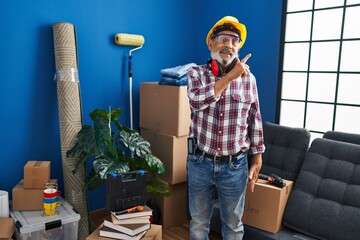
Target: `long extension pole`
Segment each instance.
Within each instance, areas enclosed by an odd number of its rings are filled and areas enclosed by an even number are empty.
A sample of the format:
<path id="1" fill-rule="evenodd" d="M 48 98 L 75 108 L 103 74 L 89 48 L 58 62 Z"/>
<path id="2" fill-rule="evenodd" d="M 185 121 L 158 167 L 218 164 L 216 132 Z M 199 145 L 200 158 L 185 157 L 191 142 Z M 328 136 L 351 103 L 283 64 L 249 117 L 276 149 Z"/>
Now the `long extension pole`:
<path id="1" fill-rule="evenodd" d="M 129 51 L 129 57 L 128 55 L 129 63 L 128 65 L 129 69 L 129 93 L 130 111 L 130 128 L 133 129 L 133 111 L 132 94 L 132 52 L 141 48 L 143 47 L 141 46 L 138 47 L 133 49 Z"/>

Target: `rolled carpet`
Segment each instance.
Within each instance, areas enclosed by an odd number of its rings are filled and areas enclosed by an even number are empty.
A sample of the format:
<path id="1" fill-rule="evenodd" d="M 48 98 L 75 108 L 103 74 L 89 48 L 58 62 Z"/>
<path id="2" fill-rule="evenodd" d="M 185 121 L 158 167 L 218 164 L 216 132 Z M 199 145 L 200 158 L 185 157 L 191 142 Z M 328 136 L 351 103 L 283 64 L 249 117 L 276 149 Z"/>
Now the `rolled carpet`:
<path id="1" fill-rule="evenodd" d="M 74 146 L 76 139 L 78 133 L 82 127 L 82 111 L 80 93 L 80 88 L 78 74 L 77 48 L 75 27 L 71 23 L 60 22 L 53 25 L 53 30 L 55 57 L 57 87 L 60 135 L 62 161 L 64 184 L 64 191 L 65 198 L 70 204 L 81 216 L 78 226 L 78 239 L 81 240 L 86 238 L 89 234 L 89 223 L 87 197 L 83 190 L 85 183 L 85 166 L 74 174 L 72 172 L 78 160 L 78 157 L 67 158 L 65 153 Z"/>

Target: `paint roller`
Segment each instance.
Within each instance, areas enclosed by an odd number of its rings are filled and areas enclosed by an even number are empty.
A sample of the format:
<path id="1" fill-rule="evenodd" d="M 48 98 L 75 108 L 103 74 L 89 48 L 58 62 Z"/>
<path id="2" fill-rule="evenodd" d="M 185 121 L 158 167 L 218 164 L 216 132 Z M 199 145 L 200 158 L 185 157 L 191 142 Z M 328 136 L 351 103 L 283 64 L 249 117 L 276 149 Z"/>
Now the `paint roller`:
<path id="1" fill-rule="evenodd" d="M 115 35 L 115 43 L 118 45 L 131 46 L 135 46 L 136 48 L 131 49 L 129 52 L 128 59 L 129 79 L 129 87 L 130 93 L 129 91 L 130 97 L 129 95 L 130 109 L 130 128 L 133 129 L 133 117 L 132 96 L 132 52 L 141 48 L 142 48 L 143 45 L 145 41 L 144 37 L 142 35 L 128 34 L 124 33 L 120 33 Z"/>

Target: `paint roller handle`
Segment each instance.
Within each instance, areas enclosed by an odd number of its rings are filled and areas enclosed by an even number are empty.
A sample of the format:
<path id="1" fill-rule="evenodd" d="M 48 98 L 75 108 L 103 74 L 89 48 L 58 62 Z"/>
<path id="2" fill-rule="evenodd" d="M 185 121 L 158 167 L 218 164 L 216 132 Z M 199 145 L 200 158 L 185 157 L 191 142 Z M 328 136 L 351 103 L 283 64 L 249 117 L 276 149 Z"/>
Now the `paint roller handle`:
<path id="1" fill-rule="evenodd" d="M 128 59 L 129 57 L 129 62 L 128 67 L 129 77 L 132 77 L 132 55 L 129 54 Z"/>

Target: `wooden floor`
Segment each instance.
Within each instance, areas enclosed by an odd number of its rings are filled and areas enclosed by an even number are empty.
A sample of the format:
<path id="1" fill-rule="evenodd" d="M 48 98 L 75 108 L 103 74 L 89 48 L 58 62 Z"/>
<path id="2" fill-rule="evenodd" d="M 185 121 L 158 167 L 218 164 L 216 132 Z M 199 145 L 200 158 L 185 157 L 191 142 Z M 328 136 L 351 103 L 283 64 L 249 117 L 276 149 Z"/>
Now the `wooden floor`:
<path id="1" fill-rule="evenodd" d="M 181 225 L 172 227 L 165 229 L 162 230 L 163 233 L 162 240 L 189 240 L 189 223 L 188 223 Z M 101 224 L 102 224 L 104 219 L 111 221 L 110 216 L 108 211 L 104 209 L 102 209 L 90 213 L 91 229 L 91 231 L 94 231 Z M 209 237 L 210 240 L 221 240 L 222 238 L 220 234 L 214 232 L 210 232 Z"/>
<path id="2" fill-rule="evenodd" d="M 189 238 L 189 224 L 183 224 L 183 225 L 172 227 L 167 229 L 163 229 L 163 236 L 162 240 L 188 240 Z M 210 232 L 209 237 L 210 240 L 221 240 L 222 238 L 220 234 L 214 232 Z"/>

